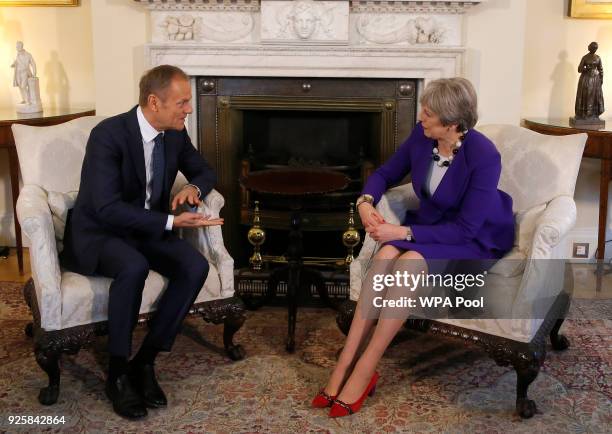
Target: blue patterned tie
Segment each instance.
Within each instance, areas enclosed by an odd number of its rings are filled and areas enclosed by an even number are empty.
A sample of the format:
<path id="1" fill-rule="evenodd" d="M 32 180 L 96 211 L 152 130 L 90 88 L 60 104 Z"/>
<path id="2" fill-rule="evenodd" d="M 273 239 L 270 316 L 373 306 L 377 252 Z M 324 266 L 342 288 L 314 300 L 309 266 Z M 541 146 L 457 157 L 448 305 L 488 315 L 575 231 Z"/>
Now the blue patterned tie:
<path id="1" fill-rule="evenodd" d="M 150 201 L 150 208 L 159 211 L 160 207 L 165 176 L 165 160 L 164 137 L 162 133 L 159 133 L 154 140 L 155 144 L 153 149 L 152 158 L 152 187 Z"/>

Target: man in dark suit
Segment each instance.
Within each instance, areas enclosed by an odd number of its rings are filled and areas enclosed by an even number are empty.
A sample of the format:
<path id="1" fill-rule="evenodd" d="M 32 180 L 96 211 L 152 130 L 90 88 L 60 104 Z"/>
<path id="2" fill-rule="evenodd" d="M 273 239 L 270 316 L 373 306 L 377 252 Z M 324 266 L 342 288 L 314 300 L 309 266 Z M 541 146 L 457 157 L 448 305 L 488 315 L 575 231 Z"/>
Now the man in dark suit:
<path id="1" fill-rule="evenodd" d="M 185 212 L 175 216 L 170 213 L 169 198 L 171 188 L 179 169 L 190 182 L 172 199 L 172 210 L 186 202 L 195 206 L 214 186 L 215 176 L 211 168 L 192 145 L 184 126 L 185 117 L 192 112 L 191 89 L 188 78 L 181 69 L 163 64 L 149 71 L 141 78 L 139 104 L 128 112 L 104 120 L 92 130 L 85 153 L 78 196 L 67 223 L 62 261 L 65 267 L 81 274 L 106 276 L 114 279 L 110 287 L 108 312 L 110 361 L 106 391 L 116 413 L 129 418 L 146 417 L 146 408 L 165 407 L 167 400 L 156 379 L 154 368 L 156 354 L 170 350 L 184 318 L 204 284 L 209 268 L 207 261 L 199 252 L 172 232 L 172 228 L 218 225 L 223 223 L 222 219 L 211 219 L 199 213 Z M 160 299 L 148 333 L 137 355 L 130 361 L 132 333 L 137 321 L 146 277 L 151 268 L 169 279 L 168 286 Z"/>

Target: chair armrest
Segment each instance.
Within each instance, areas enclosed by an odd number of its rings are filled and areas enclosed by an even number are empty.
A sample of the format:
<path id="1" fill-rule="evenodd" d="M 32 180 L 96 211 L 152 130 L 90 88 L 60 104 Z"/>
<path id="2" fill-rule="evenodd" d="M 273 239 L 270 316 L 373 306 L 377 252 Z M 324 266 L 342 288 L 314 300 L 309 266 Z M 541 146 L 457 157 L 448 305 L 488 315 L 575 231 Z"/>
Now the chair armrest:
<path id="1" fill-rule="evenodd" d="M 221 226 L 211 226 L 193 229 L 181 228 L 178 234 L 202 253 L 209 263 L 214 264 L 219 273 L 221 285 L 221 295 L 224 297 L 231 297 L 234 293 L 234 261 L 224 245 L 222 234 Z M 197 212 L 208 215 L 212 218 L 219 218 L 220 211 L 224 205 L 224 198 L 220 193 L 213 189 L 209 193 L 200 203 Z M 186 205 L 180 209 L 186 210 Z"/>
<path id="2" fill-rule="evenodd" d="M 415 193 L 411 183 L 407 183 L 390 189 L 384 193 L 376 207 L 387 222 L 394 224 L 400 224 L 403 219 L 404 219 L 406 211 L 419 209 L 419 200 Z"/>
<path id="3" fill-rule="evenodd" d="M 406 211 L 413 209 L 418 209 L 419 201 L 410 182 L 390 189 L 382 196 L 376 207 L 376 208 L 386 221 L 393 224 L 400 224 L 404 218 Z M 363 277 L 368 269 L 371 260 L 378 249 L 379 245 L 366 233 L 363 244 L 358 256 L 353 262 L 350 267 L 350 299 L 357 300 L 359 296 Z"/>
<path id="4" fill-rule="evenodd" d="M 566 258 L 561 242 L 567 235 L 574 225 L 576 220 L 576 204 L 571 196 L 558 196 L 549 202 L 537 222 L 530 255 L 528 258 L 522 280 L 513 304 L 513 318 L 540 319 L 545 317 L 553 301 L 571 282 L 566 277 Z"/>
<path id="5" fill-rule="evenodd" d="M 24 233 L 30 241 L 30 246 L 29 250 L 31 266 L 41 318 L 41 327 L 45 330 L 56 330 L 61 328 L 61 273 L 53 223 L 51 214 L 47 201 L 47 193 L 41 188 L 35 185 L 25 185 L 19 195 L 17 202 L 17 216 Z"/>
<path id="6" fill-rule="evenodd" d="M 577 212 L 575 203 L 572 197 L 566 196 L 558 196 L 549 202 L 546 208 L 537 221 L 529 259 L 551 259 L 554 257 L 553 250 L 575 225 Z"/>

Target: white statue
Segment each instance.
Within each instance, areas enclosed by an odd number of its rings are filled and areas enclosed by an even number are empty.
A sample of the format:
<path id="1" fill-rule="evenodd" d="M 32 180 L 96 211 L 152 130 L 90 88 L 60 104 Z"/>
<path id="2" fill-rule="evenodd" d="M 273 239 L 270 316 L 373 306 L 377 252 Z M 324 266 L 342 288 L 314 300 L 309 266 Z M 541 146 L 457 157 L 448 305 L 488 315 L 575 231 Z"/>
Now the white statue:
<path id="1" fill-rule="evenodd" d="M 22 100 L 17 106 L 17 113 L 34 113 L 42 111 L 38 78 L 36 76 L 36 65 L 32 55 L 23 48 L 23 42 L 19 41 L 16 44 L 17 56 L 11 67 L 14 68 L 14 76 L 13 87 L 19 87 Z"/>

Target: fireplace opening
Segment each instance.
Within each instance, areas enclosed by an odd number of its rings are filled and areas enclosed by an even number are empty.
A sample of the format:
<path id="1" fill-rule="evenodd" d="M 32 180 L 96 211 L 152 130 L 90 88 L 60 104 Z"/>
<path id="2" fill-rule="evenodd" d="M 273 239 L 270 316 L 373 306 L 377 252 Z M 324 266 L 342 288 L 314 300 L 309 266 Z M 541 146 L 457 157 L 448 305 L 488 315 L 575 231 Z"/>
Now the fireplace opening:
<path id="1" fill-rule="evenodd" d="M 273 110 L 253 110 L 243 112 L 243 146 L 241 156 L 243 167 L 249 171 L 272 169 L 313 168 L 332 170 L 341 172 L 348 176 L 351 181 L 345 190 L 307 199 L 305 208 L 312 210 L 348 210 L 349 203 L 354 200 L 362 188 L 364 168 L 372 167 L 376 140 L 379 135 L 380 114 L 364 112 Z M 259 200 L 267 210 L 288 209 L 290 199 L 285 197 L 250 193 L 250 201 Z M 248 202 L 242 205 L 248 207 Z"/>
<path id="2" fill-rule="evenodd" d="M 254 200 L 260 201 L 261 223 L 269 234 L 260 251 L 267 255 L 283 255 L 287 246 L 287 232 L 291 216 L 290 199 L 275 195 L 263 195 L 248 191 L 240 185 L 239 179 L 252 171 L 280 168 L 323 168 L 343 172 L 351 181 L 345 190 L 303 200 L 302 227 L 305 232 L 305 257 L 345 257 L 346 249 L 341 242 L 342 232 L 347 229 L 350 203 L 355 201 L 370 173 L 387 159 L 410 133 L 415 123 L 417 80 L 402 79 L 230 77 L 199 77 L 197 81 L 198 95 L 198 122 L 200 151 L 214 167 L 218 176 L 217 188 L 225 198 L 223 237 L 237 268 L 248 267 L 248 259 L 254 250 L 245 237 L 253 221 Z M 359 228 L 360 224 L 356 213 L 355 222 Z"/>
<path id="3" fill-rule="evenodd" d="M 244 116 L 245 149 L 243 151 L 245 155 L 249 156 L 258 167 L 266 168 L 287 166 L 302 167 L 337 167 L 343 169 L 359 167 L 365 155 L 371 154 L 370 149 L 375 124 L 380 123 L 380 115 L 371 113 L 339 112 L 276 111 L 247 111 Z"/>

